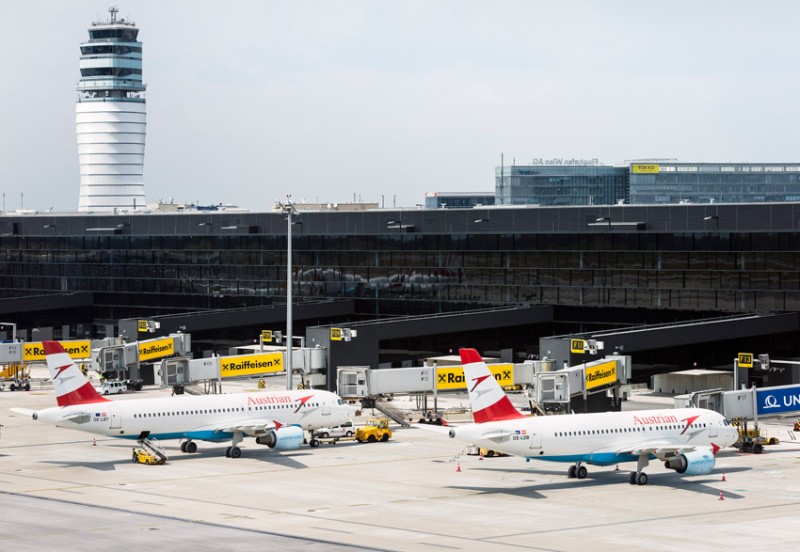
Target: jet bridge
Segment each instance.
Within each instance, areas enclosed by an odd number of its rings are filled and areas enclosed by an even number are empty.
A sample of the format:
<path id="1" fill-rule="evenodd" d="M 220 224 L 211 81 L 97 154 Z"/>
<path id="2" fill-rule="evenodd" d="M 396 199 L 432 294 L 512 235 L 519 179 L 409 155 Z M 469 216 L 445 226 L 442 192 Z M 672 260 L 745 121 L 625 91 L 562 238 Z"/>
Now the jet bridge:
<path id="1" fill-rule="evenodd" d="M 535 372 L 529 396 L 544 412 L 567 411 L 573 399 L 580 397 L 585 401 L 592 395 L 603 393 L 612 401 L 612 408 L 627 398 L 628 390 L 626 386 L 631 376 L 631 356 L 614 355 L 598 360 L 555 371 L 539 370 Z"/>
<path id="2" fill-rule="evenodd" d="M 629 356 L 613 355 L 603 359 L 558 371 L 553 371 L 555 364 L 549 360 L 527 361 L 518 364 L 504 363 L 487 365 L 500 385 L 508 389 L 513 388 L 528 389 L 528 399 L 549 411 L 568 410 L 573 398 L 580 397 L 585 401 L 592 395 L 603 393 L 616 404 L 625 399 L 627 392 L 625 385 L 629 381 L 631 372 L 631 360 Z M 376 406 L 376 401 L 393 394 L 419 394 L 422 398 L 420 407 L 427 411 L 428 396 L 433 395 L 434 410 L 438 410 L 438 394 L 445 392 L 466 392 L 466 384 L 461 366 L 432 366 L 374 369 L 364 366 L 342 366 L 337 369 L 337 392 L 342 398 L 359 400 L 366 407 Z"/>

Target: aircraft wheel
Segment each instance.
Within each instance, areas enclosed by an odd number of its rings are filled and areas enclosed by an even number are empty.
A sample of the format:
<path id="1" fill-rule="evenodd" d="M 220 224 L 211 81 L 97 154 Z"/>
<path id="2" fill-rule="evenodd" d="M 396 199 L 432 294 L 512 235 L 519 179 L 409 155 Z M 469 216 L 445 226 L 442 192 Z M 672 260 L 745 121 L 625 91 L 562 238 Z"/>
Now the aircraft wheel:
<path id="1" fill-rule="evenodd" d="M 310 447 L 315 448 L 319 446 L 320 445 L 320 441 L 317 439 L 311 439 L 309 442 Z"/>
<path id="2" fill-rule="evenodd" d="M 231 457 L 231 453 L 232 447 L 227 447 L 226 452 L 226 457 L 229 458 Z"/>
<path id="3" fill-rule="evenodd" d="M 188 442 L 185 441 L 180 444 L 180 448 L 181 452 L 185 453 L 187 452 L 187 448 Z"/>
<path id="4" fill-rule="evenodd" d="M 637 476 L 636 481 L 637 485 L 641 486 L 646 485 L 648 481 L 648 477 L 646 473 L 642 472 L 640 472 Z"/>
<path id="5" fill-rule="evenodd" d="M 630 472 L 629 478 L 629 482 L 631 485 L 635 485 L 637 481 L 637 476 L 636 472 Z"/>
<path id="6" fill-rule="evenodd" d="M 587 468 L 584 466 L 578 466 L 576 470 L 576 477 L 579 479 L 585 479 L 588 473 Z"/>
<path id="7" fill-rule="evenodd" d="M 195 442 L 189 441 L 186 445 L 186 452 L 189 453 L 196 453 L 197 451 L 197 446 Z"/>
<path id="8" fill-rule="evenodd" d="M 571 465 L 568 470 L 568 478 L 575 478 L 576 476 L 577 465 Z"/>
<path id="9" fill-rule="evenodd" d="M 242 453 L 241 449 L 238 447 L 233 447 L 231 448 L 230 457 L 233 458 L 240 458 Z"/>

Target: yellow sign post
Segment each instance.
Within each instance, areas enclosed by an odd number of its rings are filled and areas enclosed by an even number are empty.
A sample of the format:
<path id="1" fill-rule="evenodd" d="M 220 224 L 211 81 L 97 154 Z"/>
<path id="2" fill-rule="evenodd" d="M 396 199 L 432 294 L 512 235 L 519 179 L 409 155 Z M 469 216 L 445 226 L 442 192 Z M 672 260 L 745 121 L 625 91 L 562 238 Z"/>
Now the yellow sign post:
<path id="1" fill-rule="evenodd" d="M 586 345 L 584 340 L 580 339 L 570 339 L 570 349 L 571 353 L 578 354 L 584 354 L 586 349 Z"/>
<path id="2" fill-rule="evenodd" d="M 753 368 L 753 353 L 738 353 L 738 366 L 741 368 Z"/>

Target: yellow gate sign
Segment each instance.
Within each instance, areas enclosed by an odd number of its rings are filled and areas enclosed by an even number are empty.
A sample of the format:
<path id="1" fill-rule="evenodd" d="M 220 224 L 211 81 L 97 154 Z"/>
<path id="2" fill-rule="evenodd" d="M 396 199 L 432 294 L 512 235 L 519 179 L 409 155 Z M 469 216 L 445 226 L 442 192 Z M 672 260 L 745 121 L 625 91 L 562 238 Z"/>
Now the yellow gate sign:
<path id="1" fill-rule="evenodd" d="M 138 332 L 148 332 L 148 321 L 146 320 L 138 320 Z"/>
<path id="2" fill-rule="evenodd" d="M 570 349 L 571 353 L 580 354 L 584 354 L 586 349 L 586 345 L 584 340 L 580 339 L 570 339 Z"/>
<path id="3" fill-rule="evenodd" d="M 340 328 L 331 328 L 330 331 L 330 340 L 333 341 L 341 341 L 343 338 L 342 333 L 342 329 Z"/>
<path id="4" fill-rule="evenodd" d="M 436 386 L 438 390 L 449 390 L 466 389 L 466 385 L 464 373 L 462 366 L 453 366 L 449 367 L 438 367 L 436 370 Z M 488 368 L 500 385 L 504 387 L 514 385 L 513 368 L 513 364 L 499 364 L 495 365 L 489 365 Z"/>
<path id="5" fill-rule="evenodd" d="M 261 335 L 261 339 L 262 343 L 271 343 L 272 341 L 272 331 L 270 330 L 262 330 Z"/>
<path id="6" fill-rule="evenodd" d="M 220 358 L 220 374 L 221 378 L 243 376 L 247 376 L 257 374 L 274 373 L 283 371 L 283 352 L 271 353 L 248 355 L 240 355 Z"/>
<path id="7" fill-rule="evenodd" d="M 753 368 L 753 353 L 738 353 L 738 366 L 741 368 Z"/>

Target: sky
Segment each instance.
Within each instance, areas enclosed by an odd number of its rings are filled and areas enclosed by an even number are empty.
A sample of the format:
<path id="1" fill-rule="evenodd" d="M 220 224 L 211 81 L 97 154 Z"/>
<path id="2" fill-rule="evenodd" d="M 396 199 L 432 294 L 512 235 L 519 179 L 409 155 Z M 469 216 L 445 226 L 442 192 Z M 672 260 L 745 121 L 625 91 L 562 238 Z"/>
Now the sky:
<path id="1" fill-rule="evenodd" d="M 121 17 L 136 23 L 143 46 L 143 75 L 147 88 L 147 129 L 144 177 L 147 202 L 163 201 L 235 204 L 253 211 L 269 210 L 278 198 L 311 203 L 375 202 L 387 208 L 422 205 L 426 192 L 493 192 L 495 170 L 501 161 L 523 165 L 535 158 L 594 158 L 611 165 L 637 159 L 668 158 L 683 161 L 797 162 L 799 108 L 800 1 L 674 0 L 669 2 L 540 0 L 314 1 L 115 0 Z M 0 7 L 0 186 L 5 209 L 76 211 L 80 184 L 74 119 L 81 45 L 92 21 L 107 20 L 110 3 L 85 0 L 1 0 Z"/>

